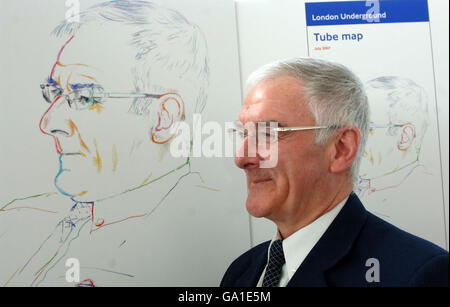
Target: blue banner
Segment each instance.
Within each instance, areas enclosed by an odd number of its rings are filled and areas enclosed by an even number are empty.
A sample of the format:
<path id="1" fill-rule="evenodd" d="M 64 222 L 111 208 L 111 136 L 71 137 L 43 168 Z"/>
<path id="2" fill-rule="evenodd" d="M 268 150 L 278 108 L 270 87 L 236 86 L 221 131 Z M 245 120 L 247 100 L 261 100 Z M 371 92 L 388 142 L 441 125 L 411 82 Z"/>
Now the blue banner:
<path id="1" fill-rule="evenodd" d="M 307 26 L 337 25 L 348 24 L 388 23 L 411 22 L 428 22 L 429 18 L 427 0 L 370 0 L 366 1 L 330 2 L 325 2 L 305 3 Z"/>

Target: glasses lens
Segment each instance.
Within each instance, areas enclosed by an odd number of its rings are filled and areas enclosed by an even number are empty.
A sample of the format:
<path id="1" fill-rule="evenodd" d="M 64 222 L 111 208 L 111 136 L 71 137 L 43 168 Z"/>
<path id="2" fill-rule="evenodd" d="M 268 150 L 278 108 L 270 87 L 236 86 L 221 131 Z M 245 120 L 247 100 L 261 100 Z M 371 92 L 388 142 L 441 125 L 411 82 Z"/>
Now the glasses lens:
<path id="1" fill-rule="evenodd" d="M 99 102 L 97 98 L 94 98 L 94 94 L 93 89 L 87 88 L 83 88 L 85 89 L 80 89 L 74 90 L 67 95 L 67 99 L 69 104 L 71 108 L 78 110 L 81 110 L 86 109 L 90 107 L 94 104 Z"/>
<path id="2" fill-rule="evenodd" d="M 229 137 L 231 140 L 242 141 L 245 137 L 245 132 L 243 128 L 241 127 L 234 126 L 231 128 L 227 129 L 227 133 Z"/>
<path id="3" fill-rule="evenodd" d="M 391 136 L 393 136 L 397 135 L 400 130 L 402 126 L 400 125 L 390 125 L 388 128 L 387 134 Z"/>
<path id="4" fill-rule="evenodd" d="M 260 123 L 256 124 L 254 123 L 248 122 L 245 126 L 239 123 L 234 123 L 233 128 L 227 129 L 227 133 L 231 139 L 242 142 L 247 136 L 250 142 L 255 145 L 267 145 L 276 142 L 278 138 L 278 133 L 272 126 L 267 126 L 266 123 Z"/>
<path id="5" fill-rule="evenodd" d="M 258 130 L 257 139 L 257 144 L 259 145 L 270 144 L 271 142 L 271 136 L 270 131 Z"/>
<path id="6" fill-rule="evenodd" d="M 278 139 L 278 131 L 274 128 L 278 127 L 275 124 L 271 123 L 269 127 L 265 122 L 261 123 L 258 123 L 257 140 L 258 145 L 267 145 L 276 142 Z"/>

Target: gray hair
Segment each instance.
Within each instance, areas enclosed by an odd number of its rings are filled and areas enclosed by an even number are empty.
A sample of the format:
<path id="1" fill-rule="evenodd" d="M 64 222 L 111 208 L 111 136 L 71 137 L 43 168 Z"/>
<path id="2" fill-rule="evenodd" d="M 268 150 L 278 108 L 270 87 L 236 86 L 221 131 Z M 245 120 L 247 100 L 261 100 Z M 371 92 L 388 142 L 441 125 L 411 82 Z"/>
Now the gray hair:
<path id="1" fill-rule="evenodd" d="M 350 169 L 350 173 L 353 183 L 357 181 L 360 163 L 369 131 L 369 105 L 362 83 L 356 75 L 343 65 L 323 60 L 308 58 L 296 58 L 277 61 L 266 65 L 252 73 L 247 80 L 247 90 L 261 82 L 281 76 L 291 76 L 299 80 L 303 86 L 298 90 L 304 92 L 307 105 L 315 120 L 317 125 L 330 126 L 334 125 L 341 126 L 357 126 L 361 133 L 361 140 L 356 157 Z M 315 144 L 325 144 L 334 133 L 335 129 L 322 129 L 316 131 Z"/>
<path id="2" fill-rule="evenodd" d="M 106 2 L 93 6 L 79 14 L 79 22 L 71 22 L 65 21 L 55 28 L 53 32 L 57 37 L 75 35 L 81 27 L 87 24 L 96 24 L 100 25 L 117 22 L 130 27 L 130 45 L 136 48 L 136 65 L 131 68 L 134 74 L 136 91 L 149 91 L 155 93 L 164 91 L 177 93 L 186 100 L 193 104 L 191 112 L 201 112 L 206 104 L 209 73 L 207 53 L 207 46 L 205 38 L 199 27 L 189 22 L 186 18 L 176 11 L 161 7 L 151 2 L 132 0 L 118 0 Z M 156 72 L 158 69 L 168 75 L 176 82 L 176 86 L 172 84 L 158 84 Z M 134 102 L 141 105 L 134 109 L 141 109 L 150 103 L 141 98 Z"/>

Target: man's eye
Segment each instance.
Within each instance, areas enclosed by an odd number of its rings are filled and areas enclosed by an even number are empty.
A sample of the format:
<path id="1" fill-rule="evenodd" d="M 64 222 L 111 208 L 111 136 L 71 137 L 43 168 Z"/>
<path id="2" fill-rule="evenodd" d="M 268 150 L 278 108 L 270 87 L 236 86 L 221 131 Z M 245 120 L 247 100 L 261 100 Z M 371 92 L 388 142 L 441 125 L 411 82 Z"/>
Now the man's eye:
<path id="1" fill-rule="evenodd" d="M 263 140 L 261 139 L 270 140 L 272 138 L 272 134 L 270 132 L 266 132 L 262 131 L 257 134 L 258 139 Z"/>
<path id="2" fill-rule="evenodd" d="M 265 131 L 261 131 L 260 134 L 264 135 L 265 137 L 270 138 L 272 135 L 272 131 L 271 133 L 270 129 L 266 129 Z"/>
<path id="3" fill-rule="evenodd" d="M 87 96 L 81 95 L 79 98 L 79 103 L 83 106 L 96 104 L 100 103 L 100 100 L 91 96 Z"/>
<path id="4" fill-rule="evenodd" d="M 76 100 L 76 101 L 78 105 L 78 107 L 85 107 L 89 105 L 90 104 L 91 104 L 90 100 L 91 100 L 89 97 L 85 96 L 81 96 L 83 95 L 79 96 Z"/>
<path id="5" fill-rule="evenodd" d="M 101 102 L 100 100 L 93 97 L 89 95 L 79 95 L 73 99 L 69 99 L 69 106 L 78 110 L 81 110 L 86 109 L 96 104 L 100 104 Z"/>
<path id="6" fill-rule="evenodd" d="M 90 96 L 81 96 L 81 97 L 83 100 L 84 101 L 87 103 L 96 103 L 97 101 L 94 97 Z"/>
<path id="7" fill-rule="evenodd" d="M 79 102 L 88 103 L 90 99 L 90 98 L 86 96 L 80 96 L 79 100 L 81 101 Z"/>
<path id="8" fill-rule="evenodd" d="M 388 134 L 392 136 L 396 135 L 398 133 L 399 129 L 399 127 L 390 127 L 388 130 Z"/>
<path id="9" fill-rule="evenodd" d="M 245 138 L 247 136 L 247 132 L 240 130 L 235 130 L 235 135 L 236 133 L 237 137 L 241 138 Z"/>

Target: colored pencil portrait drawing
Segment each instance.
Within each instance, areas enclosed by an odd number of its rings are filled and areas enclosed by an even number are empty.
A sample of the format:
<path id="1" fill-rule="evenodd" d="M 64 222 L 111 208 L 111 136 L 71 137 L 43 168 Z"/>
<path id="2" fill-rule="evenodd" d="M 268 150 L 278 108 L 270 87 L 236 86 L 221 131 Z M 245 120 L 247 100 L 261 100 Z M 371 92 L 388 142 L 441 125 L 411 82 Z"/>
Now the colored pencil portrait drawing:
<path id="1" fill-rule="evenodd" d="M 377 78 L 367 82 L 367 93 L 372 106 L 372 112 L 368 142 L 360 171 L 360 178 L 358 188 L 360 194 L 369 194 L 392 188 L 399 187 L 416 169 L 421 167 L 420 157 L 423 141 L 428 125 L 428 98 L 425 90 L 410 79 L 390 76 Z"/>
<path id="2" fill-rule="evenodd" d="M 149 217 L 186 178 L 192 176 L 201 181 L 200 173 L 192 171 L 189 157 L 174 158 L 169 151 L 170 142 L 174 138 L 177 122 L 188 122 L 194 113 L 201 113 L 206 104 L 209 79 L 208 46 L 202 30 L 179 12 L 147 1 L 110 1 L 95 5 L 79 13 L 74 21 L 66 20 L 55 27 L 51 34 L 52 39 L 59 39 L 62 43 L 47 71 L 42 71 L 42 82 L 33 86 L 40 87 L 42 103 L 48 105 L 38 121 L 40 132 L 52 139 L 54 146 L 48 149 L 58 163 L 57 173 L 48 176 L 57 191 L 20 196 L 0 205 L 0 218 L 3 222 L 0 242 L 13 233 L 11 229 L 34 212 L 47 214 L 38 230 L 45 234 L 40 241 L 28 245 L 29 250 L 17 248 L 24 260 L 19 267 L 7 268 L 7 272 L 1 272 L 1 285 L 40 285 L 57 264 L 62 265 L 78 239 L 107 227 Z M 47 205 L 53 197 L 62 197 L 68 201 L 56 208 Z M 33 201 L 33 210 L 20 210 L 28 201 Z M 13 238 L 3 243 L 13 250 Z M 83 284 L 93 284 L 92 280 Z"/>

